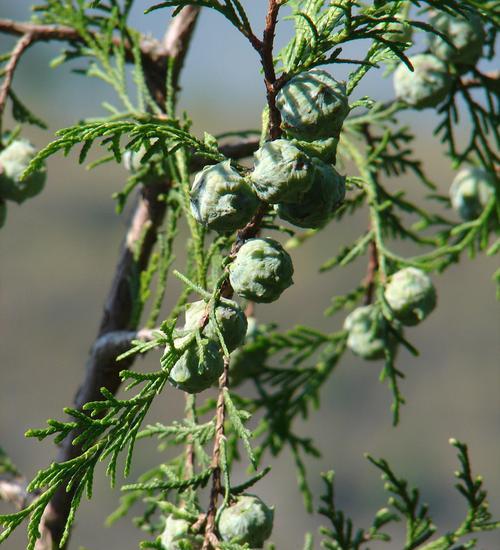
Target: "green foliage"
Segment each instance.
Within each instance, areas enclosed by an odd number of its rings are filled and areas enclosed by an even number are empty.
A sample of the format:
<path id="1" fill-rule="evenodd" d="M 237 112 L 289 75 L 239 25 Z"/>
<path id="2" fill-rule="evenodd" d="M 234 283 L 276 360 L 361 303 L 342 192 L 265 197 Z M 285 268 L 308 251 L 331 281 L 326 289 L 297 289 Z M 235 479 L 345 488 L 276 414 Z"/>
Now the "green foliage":
<path id="1" fill-rule="evenodd" d="M 0 475 L 10 474 L 19 477 L 20 473 L 3 448 L 0 447 Z"/>
<path id="2" fill-rule="evenodd" d="M 323 505 L 318 511 L 331 522 L 331 528 L 322 527 L 320 531 L 325 538 L 322 543 L 322 547 L 333 550 L 359 550 L 374 541 L 391 542 L 391 537 L 386 531 L 390 524 L 404 521 L 406 533 L 403 550 L 448 550 L 452 548 L 475 548 L 478 541 L 474 539 L 464 540 L 462 545 L 454 546 L 470 534 L 499 529 L 500 522 L 493 521 L 488 506 L 481 476 L 472 476 L 467 446 L 459 441 L 453 439 L 449 442 L 457 449 L 460 468 L 455 474 L 459 481 L 456 488 L 466 500 L 467 506 L 466 517 L 456 529 L 430 541 L 437 529 L 432 521 L 428 506 L 420 502 L 420 494 L 418 489 L 410 487 L 407 481 L 397 476 L 386 460 L 379 460 L 367 455 L 368 460 L 381 471 L 385 491 L 390 494 L 387 505 L 377 512 L 370 528 L 366 529 L 360 528 L 354 529 L 353 521 L 337 508 L 335 498 L 334 471 L 323 474 L 325 493 L 321 498 Z"/>
<path id="3" fill-rule="evenodd" d="M 342 321 L 349 309 L 370 304 L 383 327 L 381 352 L 368 357 L 381 360 L 380 380 L 388 385 L 392 396 L 393 424 L 398 424 L 404 399 L 400 384 L 405 375 L 396 358 L 400 346 L 417 356 L 410 327 L 404 335 L 384 291 L 393 274 L 411 266 L 429 274 L 442 273 L 465 255 L 499 252 L 500 197 L 495 189 L 473 219 L 455 221 L 442 211 L 451 201 L 427 175 L 422 161 L 414 156 L 414 133 L 400 119 L 412 106 L 397 98 L 383 104 L 374 97 L 355 98 L 359 82 L 383 69 L 390 77 L 398 65 L 411 72 L 415 35 L 429 33 L 449 44 L 451 39 L 428 23 L 430 9 L 454 17 L 472 12 L 481 20 L 486 35 L 482 59 L 492 59 L 499 18 L 493 2 L 444 0 L 374 2 L 307 0 L 271 1 L 264 36 L 258 39 L 240 0 L 173 0 L 149 5 L 147 12 L 173 6 L 175 15 L 187 5 L 215 10 L 240 32 L 261 57 L 268 101 L 260 130 L 262 150 L 273 149 L 262 142 L 275 135 L 288 149 L 275 99 L 292 78 L 317 67 L 334 69 L 339 62 L 353 67 L 342 90 L 342 118 L 334 130 L 326 126 L 293 143 L 291 160 L 326 166 L 326 172 L 345 173 L 346 198 L 338 205 L 344 192 L 344 176 L 339 175 L 340 189 L 320 220 L 301 224 L 291 215 L 282 217 L 310 230 L 282 227 L 279 216 L 291 208 L 286 192 L 271 199 L 262 191 L 260 208 L 241 219 L 239 230 L 218 235 L 196 221 L 192 211 L 191 173 L 202 165 L 222 163 L 235 171 L 245 186 L 257 175 L 220 152 L 219 141 L 236 135 L 195 137 L 188 115 L 177 115 L 176 61 L 130 26 L 129 16 L 134 1 L 49 0 L 35 9 L 37 24 L 64 26 L 76 34 L 53 64 L 84 62 L 83 77 L 100 79 L 115 91 L 120 106 L 103 105 L 108 115 L 83 121 L 58 131 L 54 140 L 37 153 L 23 175 L 26 179 L 54 154 L 79 149 L 79 163 L 85 163 L 92 148 L 102 150 L 104 155 L 88 167 L 129 159 L 130 174 L 124 187 L 115 194 L 119 213 L 135 189 L 167 211 L 166 221 L 156 228 L 154 247 L 144 270 L 135 269 L 128 281 L 134 304 L 129 328 L 148 327 L 151 337 L 136 339 L 116 360 L 131 362 L 137 355 L 164 351 L 154 372 L 121 370 L 121 380 L 128 383 L 126 398 L 119 399 L 103 386 L 100 399 L 64 411 L 70 420 L 48 420 L 46 428 L 27 431 L 27 436 L 68 442 L 82 449 L 77 456 L 40 470 L 27 489 L 37 494 L 23 510 L 0 516 L 1 543 L 26 519 L 28 523 L 28 550 L 34 549 L 43 511 L 57 491 L 70 492 L 71 504 L 60 546 L 64 546 L 84 494 L 91 498 L 96 464 L 105 460 L 111 484 L 115 485 L 119 458 L 124 457 L 124 477 L 130 473 L 134 447 L 146 438 L 156 438 L 160 449 L 173 448 L 172 457 L 124 486 L 121 505 L 108 522 L 124 517 L 139 500 L 144 510 L 135 523 L 151 537 L 141 547 L 160 549 L 166 514 L 189 523 L 190 534 L 204 538 L 212 547 L 218 495 L 226 506 L 270 472 L 263 463 L 289 449 L 295 462 L 298 485 L 308 512 L 315 504 L 305 459 L 321 454 L 315 441 L 300 434 L 298 423 L 319 408 L 323 390 L 349 346 L 348 329 L 322 331 L 303 325 L 284 330 L 274 325 L 249 324 L 245 343 L 234 350 L 215 312 L 233 292 L 229 275 L 249 239 L 265 231 L 283 232 L 291 236 L 282 251 L 288 272 L 273 300 L 291 283 L 293 253 L 317 234 L 363 210 L 368 220 L 351 243 L 341 245 L 337 253 L 318 268 L 324 274 L 368 258 L 368 274 L 343 295 L 333 297 L 325 313 Z M 386 529 L 393 521 L 406 521 L 406 549 L 451 550 L 467 534 L 500 528 L 490 517 L 481 478 L 472 477 L 466 446 L 455 441 L 461 466 L 458 489 L 467 501 L 467 516 L 457 529 L 431 541 L 435 528 L 418 491 L 399 478 L 384 459 L 368 458 L 382 473 L 390 496 L 389 507 L 381 509 L 368 529 L 354 529 L 353 522 L 336 506 L 333 471 L 324 475 L 326 491 L 320 511 L 332 524 L 323 530 L 323 548 L 357 550 L 374 541 L 390 541 Z M 449 88 L 437 105 L 433 132 L 440 137 L 455 169 L 469 163 L 495 177 L 498 141 L 498 79 L 473 65 L 459 71 L 454 65 L 444 65 Z M 174 390 L 168 383 L 172 368 L 190 348 L 193 372 L 199 376 L 209 348 L 224 365 L 217 398 L 187 395 L 184 418 L 143 425 L 153 401 Z M 278 9 L 295 24 L 292 38 L 279 53 L 272 50 Z M 45 126 L 9 88 L 8 97 L 17 123 Z M 202 300 L 201 317 L 186 331 L 178 321 L 195 295 Z M 182 288 L 170 313 L 162 312 L 172 266 Z M 249 461 L 249 479 L 234 487 L 230 478 L 236 461 Z M 364 59 L 344 59 L 342 50 L 359 40 L 367 40 Z M 425 198 L 416 199 L 399 185 L 410 175 L 416 176 Z M 147 224 L 131 255 L 137 267 L 151 226 Z M 460 147 L 456 135 L 465 115 L 471 126 L 469 141 Z M 261 248 L 256 253 L 257 263 L 269 269 L 271 253 Z M 19 136 L 21 126 L 3 135 L 0 150 Z M 254 285 L 260 274 L 247 263 L 242 274 Z M 17 472 L 0 451 L 0 474 Z M 308 94 L 300 108 L 316 109 L 314 94 Z M 283 166 L 281 160 L 264 174 L 272 180 Z M 184 266 L 175 258 L 179 245 L 188 251 Z M 227 550 L 248 547 L 223 541 L 218 546 Z M 4 79 L 12 51 L 1 59 Z M 180 227 L 187 225 L 187 242 L 180 242 Z M 305 549 L 313 549 L 313 536 L 306 535 Z M 398 252 L 403 241 L 409 246 L 408 256 Z M 303 196 L 303 187 L 291 195 L 293 200 Z M 273 274 L 265 284 L 278 284 L 278 277 Z M 224 199 L 218 196 L 217 208 L 224 211 Z M 211 487 L 208 505 L 202 488 Z M 248 318 L 254 305 L 247 303 Z M 460 548 L 473 547 L 468 540 Z M 333 79 L 324 77 L 322 87 Z M 314 195 L 306 198 L 314 206 Z"/>

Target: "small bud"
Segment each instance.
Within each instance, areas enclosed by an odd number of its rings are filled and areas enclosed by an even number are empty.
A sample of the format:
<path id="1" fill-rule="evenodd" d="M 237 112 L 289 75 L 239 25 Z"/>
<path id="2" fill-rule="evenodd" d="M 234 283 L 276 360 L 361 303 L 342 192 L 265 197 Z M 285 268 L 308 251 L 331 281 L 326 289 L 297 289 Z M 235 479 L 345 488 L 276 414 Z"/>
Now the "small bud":
<path id="1" fill-rule="evenodd" d="M 245 315 L 236 302 L 228 300 L 226 300 L 218 305 L 215 311 L 218 327 L 223 337 L 229 352 L 231 352 L 243 343 L 247 329 L 247 320 Z M 207 312 L 208 304 L 202 300 L 187 305 L 186 314 L 186 320 L 184 328 L 186 331 L 195 330 L 200 327 L 200 322 Z M 209 339 L 218 342 L 219 340 L 213 321 L 209 320 L 204 329 L 202 334 Z"/>
<path id="2" fill-rule="evenodd" d="M 495 193 L 494 187 L 495 183 L 494 177 L 488 172 L 480 168 L 464 168 L 458 172 L 450 187 L 450 197 L 452 206 L 458 213 L 463 220 L 468 221 L 476 219 L 482 212 Z"/>
<path id="3" fill-rule="evenodd" d="M 19 203 L 40 193 L 45 185 L 46 175 L 45 169 L 41 169 L 31 174 L 25 179 L 21 181 L 21 176 L 37 152 L 31 143 L 23 139 L 13 141 L 13 142 L 0 152 L 0 198 L 7 199 Z"/>
<path id="4" fill-rule="evenodd" d="M 224 367 L 223 358 L 218 343 L 212 340 L 204 340 L 201 351 L 196 341 L 192 342 L 180 358 L 175 364 L 169 374 L 169 381 L 176 387 L 188 393 L 198 393 L 208 388 L 214 384 L 222 373 Z"/>
<path id="5" fill-rule="evenodd" d="M 277 300 L 284 290 L 293 284 L 293 266 L 291 258 L 278 242 L 268 238 L 257 238 L 246 241 L 240 248 L 235 259 L 229 266 L 230 282 L 235 292 L 240 296 L 258 303 L 267 303 Z"/>
<path id="6" fill-rule="evenodd" d="M 345 197 L 345 177 L 340 175 L 332 166 L 325 163 L 318 159 L 313 159 L 314 169 L 314 176 L 312 186 L 304 196 L 301 201 L 293 203 L 282 203 L 278 205 L 278 213 L 281 218 L 297 226 L 304 228 L 319 228 L 327 223 L 335 211 L 341 204 Z"/>
<path id="7" fill-rule="evenodd" d="M 276 104 L 281 113 L 282 121 L 282 128 L 289 134 L 299 139 L 304 139 L 308 141 L 339 136 L 343 123 L 349 112 L 349 107 L 345 84 L 337 81 L 328 72 L 318 69 L 313 69 L 299 74 L 291 79 L 278 93 L 276 99 Z"/>
<path id="8" fill-rule="evenodd" d="M 166 518 L 164 530 L 161 535 L 161 544 L 164 550 L 179 550 L 182 548 L 189 548 L 192 550 L 197 550 L 201 549 L 202 543 L 193 533 L 190 533 L 190 523 L 184 519 L 176 518 L 172 515 L 170 515 Z"/>
<path id="9" fill-rule="evenodd" d="M 228 160 L 212 166 L 207 166 L 195 176 L 191 192 L 191 211 L 197 222 L 219 232 L 231 232 L 242 227 L 248 223 L 257 209 L 259 202 L 247 181 L 233 168 Z"/>
<path id="10" fill-rule="evenodd" d="M 5 201 L 0 198 L 0 228 L 2 228 L 5 223 L 6 218 L 7 214 L 7 206 Z"/>
<path id="11" fill-rule="evenodd" d="M 394 349 L 396 344 L 396 339 L 388 332 L 388 324 L 379 310 L 374 305 L 369 305 L 355 308 L 346 318 L 344 324 L 344 328 L 348 333 L 347 345 L 353 353 L 368 360 L 373 360 L 385 358 L 385 350 L 387 347 Z"/>
<path id="12" fill-rule="evenodd" d="M 272 507 L 268 507 L 261 499 L 256 496 L 246 494 L 237 497 L 235 503 L 227 507 L 220 509 L 217 518 L 217 526 L 219 534 L 223 541 L 235 544 L 247 544 L 252 548 L 262 548 L 265 542 L 270 536 L 273 528 L 274 510 Z"/>
<path id="13" fill-rule="evenodd" d="M 429 35 L 429 46 L 432 53 L 439 58 L 443 60 L 458 65 L 466 66 L 474 66 L 481 56 L 485 38 L 485 34 L 481 19 L 477 14 L 469 10 L 466 18 L 457 14 L 450 14 L 442 12 L 437 13 L 430 19 L 429 23 L 437 30 L 444 34 L 452 44 L 447 42 L 440 36 L 433 33 Z"/>
<path id="14" fill-rule="evenodd" d="M 436 305 L 436 292 L 431 280 L 426 273 L 419 269 L 412 267 L 407 267 L 393 274 L 385 290 L 385 298 L 393 311 L 395 316 L 405 325 L 415 325 L 426 318 L 433 310 Z"/>
<path id="15" fill-rule="evenodd" d="M 279 139 L 274 141 L 265 143 L 255 154 L 255 167 L 250 177 L 255 191 L 259 199 L 268 203 L 299 201 L 306 191 L 311 187 L 313 171 L 312 159 L 305 153 L 293 145 L 289 140 Z"/>
<path id="16" fill-rule="evenodd" d="M 394 73 L 394 86 L 397 99 L 401 100 L 405 102 L 416 109 L 421 109 L 429 107 L 434 107 L 446 98 L 451 85 L 451 80 L 445 63 L 433 55 L 427 54 L 419 54 L 409 59 L 414 69 L 413 73 L 404 63 L 400 64 Z"/>

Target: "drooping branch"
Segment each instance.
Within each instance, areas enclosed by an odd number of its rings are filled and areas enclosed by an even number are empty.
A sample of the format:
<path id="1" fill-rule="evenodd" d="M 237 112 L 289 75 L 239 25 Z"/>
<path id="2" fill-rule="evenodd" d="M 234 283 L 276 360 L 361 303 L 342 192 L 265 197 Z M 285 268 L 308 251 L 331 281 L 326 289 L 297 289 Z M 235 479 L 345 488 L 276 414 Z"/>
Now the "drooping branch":
<path id="1" fill-rule="evenodd" d="M 74 408 L 81 409 L 86 402 L 101 399 L 100 387 L 105 387 L 115 394 L 120 384 L 119 372 L 130 367 L 134 361 L 132 357 L 119 363 L 115 360 L 118 355 L 128 349 L 133 339 L 148 339 L 152 332 L 137 332 L 130 325 L 134 300 L 130 285 L 131 278 L 147 266 L 156 240 L 157 232 L 165 213 L 164 203 L 157 200 L 158 194 L 168 191 L 168 184 L 149 185 L 142 189 L 140 199 L 129 228 L 116 270 L 111 289 L 106 301 L 98 335 L 88 358 L 85 378 L 75 398 Z M 57 493 L 45 513 L 41 527 L 42 537 L 37 546 L 37 550 L 48 550 L 52 540 L 60 539 L 71 501 L 71 494 L 62 489 Z M 176 52 L 176 61 L 181 64 L 185 55 L 188 41 L 195 24 L 197 11 L 193 8 L 185 8 L 179 16 L 183 21 L 171 26 L 168 39 L 163 43 Z M 250 155 L 258 146 L 258 140 L 250 139 L 224 145 L 219 149 L 226 157 L 238 159 Z M 76 434 L 72 434 L 63 442 L 58 457 L 58 461 L 66 461 L 80 454 L 81 448 L 70 443 Z M 185 43 L 184 48 L 180 48 L 173 38 L 175 34 L 172 28 Z"/>
<path id="2" fill-rule="evenodd" d="M 20 36 L 31 35 L 34 42 L 43 41 L 41 42 L 58 41 L 80 43 L 84 43 L 84 38 L 72 27 L 60 25 L 49 25 L 26 22 L 19 22 L 8 19 L 0 19 L 0 33 L 15 36 Z M 157 61 L 167 55 L 168 51 L 158 40 L 149 38 L 141 43 L 141 52 L 144 57 L 149 58 L 153 61 Z M 126 55 L 128 61 L 133 61 L 134 58 L 131 44 L 127 42 L 124 44 Z M 113 38 L 113 45 L 122 45 L 122 39 L 118 36 Z"/>
<path id="3" fill-rule="evenodd" d="M 158 182 L 157 184 L 144 186 L 122 249 L 109 294 L 106 301 L 96 341 L 114 331 L 133 330 L 134 295 L 131 285 L 132 278 L 147 267 L 157 237 L 157 233 L 165 214 L 165 203 L 158 200 L 158 196 L 168 191 L 170 182 Z M 84 404 L 90 401 L 102 399 L 99 388 L 104 387 L 115 394 L 120 384 L 119 371 L 130 367 L 133 361 L 131 357 L 117 366 L 115 357 L 100 353 L 91 353 L 87 362 L 85 378 L 75 397 L 74 407 L 81 410 Z M 37 541 L 36 550 L 49 550 L 61 540 L 70 509 L 73 493 L 62 486 L 55 494 L 44 513 L 40 527 L 42 537 Z M 165 54 L 177 65 L 182 66 L 196 22 L 199 9 L 187 6 L 176 17 L 181 20 L 170 26 L 163 43 L 172 49 Z M 82 452 L 81 445 L 73 445 L 72 441 L 77 434 L 72 432 L 62 443 L 58 457 L 59 462 L 70 460 Z M 158 76 L 147 80 L 150 84 L 158 80 Z M 163 94 L 164 78 L 159 95 Z"/>
<path id="4" fill-rule="evenodd" d="M 71 43 L 85 43 L 84 37 L 74 28 L 61 25 L 48 25 L 15 21 L 7 19 L 0 19 L 0 33 L 22 37 L 19 43 L 28 41 L 27 45 L 16 58 L 14 49 L 9 64 L 14 58 L 14 69 L 19 58 L 30 45 L 36 42 L 60 41 Z M 176 52 L 167 49 L 173 44 L 165 42 L 162 44 L 157 40 L 150 38 L 140 43 L 141 58 L 147 83 L 153 96 L 160 106 L 164 103 L 165 95 L 163 80 L 166 68 L 166 59 L 171 56 L 176 58 Z M 119 35 L 112 38 L 112 46 L 123 46 L 125 51 L 125 57 L 128 62 L 134 62 L 133 46 L 128 40 L 124 40 Z M 9 79 L 5 79 L 3 84 L 8 92 L 10 88 L 14 71 L 12 70 Z M 174 29 L 181 37 L 185 29 Z M 192 11 L 190 11 L 186 20 L 192 17 Z M 95 33 L 89 33 L 96 38 L 99 36 Z"/>

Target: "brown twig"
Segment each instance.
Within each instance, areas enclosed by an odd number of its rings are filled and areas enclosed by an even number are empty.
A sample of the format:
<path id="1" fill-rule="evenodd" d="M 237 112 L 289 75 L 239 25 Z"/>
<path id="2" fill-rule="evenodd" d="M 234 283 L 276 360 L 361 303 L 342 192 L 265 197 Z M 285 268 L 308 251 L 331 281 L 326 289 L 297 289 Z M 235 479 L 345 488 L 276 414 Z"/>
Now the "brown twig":
<path id="1" fill-rule="evenodd" d="M 369 245 L 369 258 L 368 263 L 367 274 L 365 280 L 366 289 L 365 293 L 364 304 L 368 305 L 372 303 L 376 282 L 376 278 L 379 266 L 378 261 L 378 254 L 376 242 L 372 239 Z"/>
<path id="2" fill-rule="evenodd" d="M 147 83 L 155 99 L 159 105 L 163 105 L 165 98 L 165 88 L 163 80 L 166 68 L 166 59 L 171 56 L 175 57 L 176 53 L 169 49 L 171 45 L 165 40 L 163 44 L 153 38 L 143 39 L 140 45 L 141 58 Z M 28 46 L 35 42 L 62 41 L 72 43 L 85 43 L 85 38 L 74 28 L 61 25 L 48 25 L 33 23 L 19 22 L 7 19 L 0 19 L 0 33 L 16 36 L 31 37 Z M 116 36 L 111 40 L 114 46 L 123 46 L 125 50 L 125 58 L 127 62 L 134 62 L 133 45 L 128 40 L 123 41 L 121 37 Z M 186 24 L 191 24 L 189 20 L 193 13 L 193 8 L 189 8 L 186 17 Z M 180 28 L 175 30 L 181 36 L 185 29 Z M 90 33 L 91 36 L 97 37 L 97 33 Z"/>
<path id="3" fill-rule="evenodd" d="M 165 212 L 165 203 L 158 201 L 158 195 L 168 191 L 168 183 L 163 182 L 144 187 L 122 250 L 111 288 L 104 309 L 97 340 L 114 331 L 132 329 L 134 297 L 130 282 L 135 273 L 143 271 L 147 267 L 157 236 L 157 231 L 163 220 Z M 75 397 L 75 408 L 81 410 L 85 402 L 102 399 L 99 389 L 103 386 L 115 394 L 120 384 L 119 371 L 130 367 L 134 358 L 125 359 L 118 368 L 114 357 L 91 353 L 87 365 L 85 378 Z M 43 536 L 37 541 L 36 550 L 49 550 L 61 540 L 74 492 L 62 486 L 56 493 L 44 512 L 40 527 Z M 177 16 L 186 24 L 177 23 L 169 28 L 164 43 L 173 49 L 165 53 L 177 63 L 182 66 L 196 22 L 198 8 L 186 7 Z M 78 456 L 82 451 L 81 445 L 73 445 L 72 441 L 78 433 L 71 433 L 62 443 L 58 457 L 58 462 L 64 462 Z M 155 78 L 148 81 L 154 82 Z"/>
<path id="4" fill-rule="evenodd" d="M 191 435 L 186 446 L 185 453 L 185 462 L 184 475 L 186 479 L 192 477 L 194 474 L 195 466 L 194 468 L 195 458 L 195 453 L 194 446 Z M 186 417 L 189 421 L 196 422 L 195 411 L 195 398 L 193 394 L 185 393 L 186 405 Z"/>
<path id="5" fill-rule="evenodd" d="M 475 69 L 474 72 L 475 76 L 461 80 L 461 85 L 466 88 L 485 87 L 493 93 L 498 94 L 500 93 L 500 71 L 496 70 L 485 73 L 481 73 L 479 70 Z"/>
<path id="6" fill-rule="evenodd" d="M 365 293 L 364 304 L 368 305 L 372 303 L 376 282 L 376 278 L 379 267 L 377 246 L 375 238 L 372 238 L 369 244 L 369 255 L 367 273 L 365 280 L 365 284 L 366 288 Z M 371 133 L 369 124 L 364 124 L 362 127 L 362 131 L 365 137 L 367 144 L 371 150 L 374 150 L 375 142 Z"/>
<path id="7" fill-rule="evenodd" d="M 275 32 L 279 10 L 281 4 L 280 0 L 268 0 L 268 9 L 262 43 L 261 56 L 261 61 L 264 73 L 267 96 L 267 101 L 269 109 L 269 133 L 271 140 L 277 139 L 281 134 L 280 126 L 281 124 L 281 116 L 276 104 L 276 98 L 277 90 L 275 89 L 276 77 L 274 66 L 273 52 Z"/>
<path id="8" fill-rule="evenodd" d="M 219 392 L 216 410 L 216 425 L 212 461 L 213 473 L 209 504 L 206 516 L 205 535 L 202 550 L 207 550 L 211 547 L 216 549 L 219 542 L 215 532 L 216 528 L 215 522 L 218 498 L 222 491 L 222 486 L 220 460 L 220 451 L 224 432 L 225 410 L 225 392 L 228 388 L 229 358 L 224 359 L 224 370 L 219 380 Z M 255 40 L 251 42 L 260 55 L 264 75 L 269 113 L 269 134 L 272 141 L 281 136 L 281 116 L 276 104 L 277 89 L 275 88 L 276 76 L 274 65 L 273 53 L 275 32 L 279 9 L 281 4 L 281 0 L 269 0 L 265 26 L 262 42 Z M 245 227 L 238 231 L 236 239 L 231 249 L 229 257 L 233 258 L 246 240 L 253 238 L 259 233 L 263 219 L 269 210 L 269 205 L 263 203 L 251 220 Z M 230 298 L 233 294 L 233 290 L 227 277 L 222 284 L 221 291 L 221 296 Z"/>
<path id="9" fill-rule="evenodd" d="M 4 477 L 0 478 L 0 501 L 4 501 L 13 504 L 16 508 L 20 510 L 27 506 L 35 496 L 27 492 L 26 487 L 26 482 L 22 477 L 16 476 Z"/>
<path id="10" fill-rule="evenodd" d="M 19 22 L 8 19 L 0 19 L 0 33 L 16 36 L 23 36 L 29 34 L 33 37 L 33 41 L 62 41 L 80 43 L 84 43 L 84 39 L 77 30 L 69 26 L 40 24 L 28 22 Z M 156 40 L 149 38 L 141 43 L 141 51 L 142 55 L 156 61 L 168 55 L 168 50 Z M 127 61 L 134 61 L 133 52 L 131 43 L 125 42 L 124 44 Z M 122 45 L 122 39 L 118 36 L 113 38 L 113 45 Z M 97 36 L 94 32 L 93 36 Z"/>
<path id="11" fill-rule="evenodd" d="M 286 79 L 285 74 L 277 81 L 274 65 L 273 53 L 275 33 L 278 17 L 279 10 L 283 0 L 268 0 L 268 6 L 262 40 L 258 39 L 252 32 L 246 32 L 242 30 L 249 40 L 254 49 L 258 52 L 263 70 L 267 96 L 267 101 L 269 109 L 269 133 L 272 140 L 277 139 L 281 133 L 280 127 L 281 121 L 281 116 L 279 111 L 276 106 L 276 96 Z"/>
<path id="12" fill-rule="evenodd" d="M 220 461 L 221 443 L 224 436 L 225 408 L 225 400 L 224 393 L 228 386 L 229 364 L 229 358 L 224 358 L 224 370 L 219 379 L 219 393 L 216 408 L 216 421 L 214 445 L 212 453 L 212 458 L 211 465 L 213 469 L 211 490 L 209 504 L 206 517 L 205 536 L 202 550 L 208 550 L 211 546 L 216 549 L 218 540 L 215 534 L 215 521 L 217 509 L 218 496 L 222 493 L 222 474 L 220 466 Z"/>
<path id="13" fill-rule="evenodd" d="M 1 121 L 13 79 L 15 70 L 21 57 L 26 50 L 30 47 L 34 40 L 34 37 L 32 33 L 26 33 L 18 41 L 12 52 L 4 71 L 4 78 L 0 90 L 0 123 Z"/>
<path id="14" fill-rule="evenodd" d="M 248 301 L 245 310 L 245 315 L 247 318 L 256 316 L 255 315 L 255 308 L 256 306 L 255 302 L 251 301 Z"/>

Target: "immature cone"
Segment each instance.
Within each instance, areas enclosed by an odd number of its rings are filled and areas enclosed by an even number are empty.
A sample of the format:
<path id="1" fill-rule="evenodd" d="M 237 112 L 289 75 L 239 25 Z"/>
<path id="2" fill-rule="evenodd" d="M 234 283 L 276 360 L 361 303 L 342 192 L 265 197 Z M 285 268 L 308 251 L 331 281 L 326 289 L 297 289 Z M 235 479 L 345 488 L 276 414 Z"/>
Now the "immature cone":
<path id="1" fill-rule="evenodd" d="M 434 28 L 442 33 L 447 37 L 451 44 L 447 42 L 437 34 L 431 34 L 429 38 L 429 46 L 432 53 L 439 58 L 443 60 L 457 65 L 470 66 L 475 64 L 481 56 L 485 37 L 484 29 L 480 17 L 472 11 L 468 11 L 466 18 L 459 15 L 453 15 L 442 12 L 436 13 L 429 21 Z"/>
<path id="2" fill-rule="evenodd" d="M 218 342 L 211 340 L 202 340 L 202 351 L 195 340 L 187 347 L 187 349 L 173 367 L 169 375 L 169 381 L 176 387 L 188 393 L 198 393 L 210 387 L 216 382 L 223 371 L 224 365 Z"/>
<path id="3" fill-rule="evenodd" d="M 207 166 L 195 176 L 191 192 L 191 212 L 196 220 L 207 227 L 222 233 L 231 232 L 244 226 L 250 221 L 258 207 L 259 202 L 250 186 L 246 181 L 231 165 L 229 160 L 211 166 Z"/>
<path id="4" fill-rule="evenodd" d="M 40 193 L 44 186 L 46 178 L 45 168 L 32 173 L 25 179 L 21 181 L 21 176 L 35 156 L 36 152 L 35 148 L 26 139 L 20 139 L 13 142 L 0 152 L 0 198 L 11 200 L 18 203 L 22 203 L 27 199 Z"/>
<path id="5" fill-rule="evenodd" d="M 346 318 L 344 324 L 344 329 L 348 331 L 347 345 L 354 354 L 369 360 L 383 359 L 385 356 L 385 349 L 390 349 L 394 350 L 396 345 L 396 339 L 390 333 L 388 329 L 388 324 L 382 315 L 379 309 L 372 305 L 355 308 Z"/>
<path id="6" fill-rule="evenodd" d="M 401 321 L 404 325 L 415 325 L 422 321 L 432 312 L 436 305 L 436 292 L 431 280 L 426 273 L 419 269 L 412 267 L 407 267 L 393 274 L 385 290 L 385 298 L 397 319 Z"/>
<path id="7" fill-rule="evenodd" d="M 235 301 L 225 300 L 216 307 L 215 314 L 218 327 L 223 337 L 229 352 L 231 352 L 243 343 L 247 329 L 247 320 L 244 313 Z M 205 301 L 201 300 L 192 303 L 187 306 L 185 318 L 186 317 L 184 328 L 186 331 L 195 330 L 200 327 L 200 323 L 204 316 L 208 314 L 207 308 L 210 307 Z M 211 340 L 219 341 L 216 329 L 213 320 L 209 319 L 204 328 L 202 334 Z"/>
<path id="8" fill-rule="evenodd" d="M 306 191 L 312 186 L 313 168 L 312 159 L 305 153 L 293 145 L 289 140 L 279 139 L 264 144 L 254 155 L 255 159 L 255 167 L 250 177 L 254 189 L 259 199 L 268 203 L 299 201 Z"/>
<path id="9" fill-rule="evenodd" d="M 5 201 L 3 201 L 0 197 L 0 228 L 2 228 L 5 223 L 6 218 L 7 214 L 7 206 Z"/>
<path id="10" fill-rule="evenodd" d="M 293 284 L 293 266 L 291 258 L 278 242 L 268 238 L 257 238 L 246 241 L 240 248 L 235 259 L 229 266 L 229 278 L 234 291 L 240 296 L 258 303 L 267 303 L 277 300 L 284 290 Z"/>
<path id="11" fill-rule="evenodd" d="M 294 77 L 286 84 L 282 88 L 277 95 L 276 104 L 281 114 L 282 120 L 282 128 L 291 136 L 309 141 L 326 138 L 339 136 L 343 123 L 349 112 L 349 107 L 345 84 L 337 81 L 328 72 L 317 69 L 311 69 Z"/>
<path id="12" fill-rule="evenodd" d="M 201 549 L 202 544 L 193 533 L 190 533 L 190 525 L 188 521 L 169 515 L 166 519 L 165 526 L 160 539 L 163 550 L 180 550 L 185 548 L 189 548 L 192 550 L 197 550 Z"/>
<path id="13" fill-rule="evenodd" d="M 268 507 L 261 499 L 256 496 L 246 494 L 237 497 L 235 503 L 220 510 L 217 516 L 217 528 L 220 536 L 223 541 L 235 544 L 247 544 L 252 548 L 262 548 L 265 542 L 270 536 L 273 528 L 274 512 L 273 507 Z"/>
<path id="14" fill-rule="evenodd" d="M 476 219 L 482 212 L 495 193 L 495 179 L 492 174 L 480 168 L 464 168 L 458 172 L 450 187 L 450 197 L 452 206 L 458 213 L 463 220 L 467 221 Z"/>
<path id="15" fill-rule="evenodd" d="M 401 100 L 405 102 L 416 109 L 421 109 L 429 107 L 434 107 L 446 98 L 451 85 L 451 79 L 448 73 L 446 63 L 434 56 L 429 54 L 419 54 L 409 59 L 414 69 L 413 73 L 404 63 L 400 64 L 394 73 L 394 86 L 397 99 Z"/>
<path id="16" fill-rule="evenodd" d="M 313 159 L 314 169 L 314 174 L 312 186 L 304 196 L 301 201 L 293 203 L 282 203 L 278 205 L 278 213 L 281 218 L 297 226 L 305 228 L 319 228 L 327 223 L 335 211 L 341 204 L 345 197 L 345 177 L 340 175 L 332 166 L 325 163 L 318 159 Z"/>

